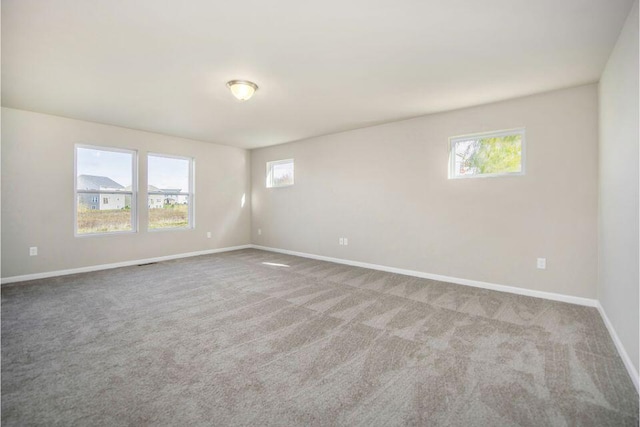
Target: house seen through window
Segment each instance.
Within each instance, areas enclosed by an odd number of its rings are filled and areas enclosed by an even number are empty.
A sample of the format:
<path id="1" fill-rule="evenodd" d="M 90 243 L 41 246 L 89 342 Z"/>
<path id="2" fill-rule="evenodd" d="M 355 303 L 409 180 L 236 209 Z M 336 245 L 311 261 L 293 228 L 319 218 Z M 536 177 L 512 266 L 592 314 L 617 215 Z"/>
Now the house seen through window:
<path id="1" fill-rule="evenodd" d="M 153 230 L 183 228 L 193 228 L 194 217 L 193 206 L 194 197 L 193 184 L 193 158 L 179 157 L 156 154 L 149 154 L 147 158 L 148 162 L 148 229 Z"/>
<path id="2" fill-rule="evenodd" d="M 135 181 L 136 155 L 135 151 L 121 149 L 76 145 L 76 174 L 75 178 L 76 210 L 76 235 L 83 235 L 119 232 L 135 232 L 135 217 L 136 185 Z"/>

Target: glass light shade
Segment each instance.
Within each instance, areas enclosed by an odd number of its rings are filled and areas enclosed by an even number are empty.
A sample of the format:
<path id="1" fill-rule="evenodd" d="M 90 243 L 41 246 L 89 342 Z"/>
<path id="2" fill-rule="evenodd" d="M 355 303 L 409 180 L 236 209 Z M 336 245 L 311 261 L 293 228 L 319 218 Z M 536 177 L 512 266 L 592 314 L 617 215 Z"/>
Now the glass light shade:
<path id="1" fill-rule="evenodd" d="M 238 99 L 242 101 L 250 99 L 258 88 L 258 87 L 255 83 L 248 81 L 238 80 L 228 81 L 227 85 L 231 91 L 234 96 Z"/>

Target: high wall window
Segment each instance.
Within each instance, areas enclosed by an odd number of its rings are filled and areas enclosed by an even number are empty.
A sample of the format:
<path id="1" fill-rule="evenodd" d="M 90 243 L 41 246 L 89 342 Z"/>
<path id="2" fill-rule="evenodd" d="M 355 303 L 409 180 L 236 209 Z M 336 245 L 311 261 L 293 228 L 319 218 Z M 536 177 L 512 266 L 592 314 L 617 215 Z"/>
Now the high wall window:
<path id="1" fill-rule="evenodd" d="M 450 138 L 450 153 L 449 178 L 490 177 L 509 175 L 524 175 L 524 160 L 525 132 L 523 128 L 515 130 L 486 133 Z"/>
<path id="2" fill-rule="evenodd" d="M 271 161 L 266 163 L 267 169 L 266 184 L 266 188 L 289 186 L 294 184 L 294 159 L 284 159 L 286 160 Z"/>
<path id="3" fill-rule="evenodd" d="M 194 190 L 193 186 L 194 162 L 191 158 L 171 156 L 159 154 L 148 154 L 148 199 L 149 217 L 148 226 L 150 230 L 189 228 L 194 227 Z"/>
<path id="4" fill-rule="evenodd" d="M 137 159 L 135 151 L 122 149 L 76 145 L 75 152 L 75 180 L 76 220 L 75 229 L 76 235 L 85 235 L 136 231 L 136 176 Z"/>

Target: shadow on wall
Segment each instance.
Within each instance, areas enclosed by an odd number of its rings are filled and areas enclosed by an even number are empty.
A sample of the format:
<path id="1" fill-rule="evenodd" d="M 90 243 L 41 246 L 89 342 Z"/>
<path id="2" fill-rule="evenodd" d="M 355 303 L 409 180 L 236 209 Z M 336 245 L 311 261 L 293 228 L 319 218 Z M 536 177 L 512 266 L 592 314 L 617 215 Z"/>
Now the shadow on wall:
<path id="1" fill-rule="evenodd" d="M 240 222 L 242 215 L 246 215 L 246 193 L 243 193 L 239 199 L 240 209 L 237 211 L 230 211 L 228 210 L 223 220 L 220 228 L 221 234 L 216 237 L 215 246 L 225 241 L 225 237 L 229 234 L 231 234 L 231 230 L 233 230 L 237 227 Z"/>

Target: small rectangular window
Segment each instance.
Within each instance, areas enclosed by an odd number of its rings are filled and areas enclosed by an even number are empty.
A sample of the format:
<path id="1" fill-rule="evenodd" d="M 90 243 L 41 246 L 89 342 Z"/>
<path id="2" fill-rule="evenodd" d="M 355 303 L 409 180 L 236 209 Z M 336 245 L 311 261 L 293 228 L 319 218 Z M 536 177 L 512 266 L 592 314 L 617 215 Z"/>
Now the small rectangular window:
<path id="1" fill-rule="evenodd" d="M 450 151 L 449 178 L 490 177 L 510 175 L 524 175 L 524 159 L 525 129 L 507 131 L 486 133 L 450 138 Z"/>
<path id="2" fill-rule="evenodd" d="M 152 230 L 194 228 L 194 193 L 193 176 L 194 162 L 192 158 L 172 156 L 157 154 L 148 154 L 148 195 L 149 217 L 148 228 Z"/>
<path id="3" fill-rule="evenodd" d="M 266 163 L 267 169 L 266 184 L 267 188 L 290 186 L 294 184 L 294 159 L 286 159 L 284 160 L 272 161 Z"/>
<path id="4" fill-rule="evenodd" d="M 136 231 L 135 209 L 136 205 L 136 170 L 137 164 L 135 151 L 122 149 L 75 145 L 75 167 L 76 235 L 85 235 L 120 232 L 132 232 Z M 101 200 L 103 204 L 97 204 Z"/>

